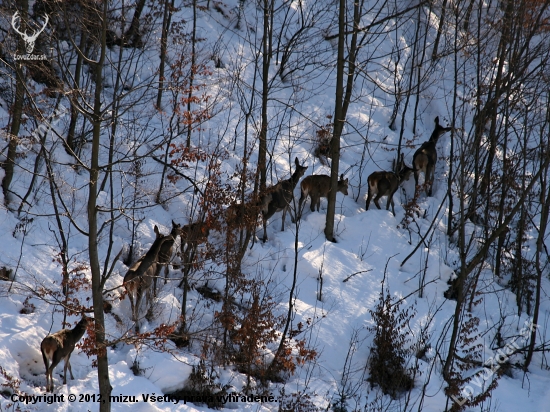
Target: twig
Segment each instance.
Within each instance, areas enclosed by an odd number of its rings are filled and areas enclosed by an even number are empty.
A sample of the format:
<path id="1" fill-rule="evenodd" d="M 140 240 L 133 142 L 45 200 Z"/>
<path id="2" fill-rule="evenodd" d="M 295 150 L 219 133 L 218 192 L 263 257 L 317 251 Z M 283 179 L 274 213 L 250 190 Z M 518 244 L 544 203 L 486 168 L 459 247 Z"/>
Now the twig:
<path id="1" fill-rule="evenodd" d="M 368 270 L 367 270 L 356 272 L 350 275 L 346 278 L 342 281 L 344 282 L 347 282 L 350 278 L 358 274 L 369 272 L 373 270 L 374 269 L 370 269 Z"/>

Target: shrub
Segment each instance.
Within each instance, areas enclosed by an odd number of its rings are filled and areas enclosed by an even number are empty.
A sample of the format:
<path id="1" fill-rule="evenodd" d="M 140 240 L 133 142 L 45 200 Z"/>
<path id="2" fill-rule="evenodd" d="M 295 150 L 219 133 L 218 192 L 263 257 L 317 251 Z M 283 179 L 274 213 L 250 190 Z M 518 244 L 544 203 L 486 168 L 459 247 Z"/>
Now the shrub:
<path id="1" fill-rule="evenodd" d="M 384 393 L 396 398 L 403 392 L 412 389 L 414 384 L 413 374 L 415 370 L 406 367 L 406 357 L 408 352 L 408 325 L 415 313 L 414 309 L 401 310 L 401 302 L 392 299 L 387 289 L 384 295 L 381 291 L 379 303 L 374 310 L 369 310 L 374 321 L 374 326 L 367 328 L 375 334 L 368 361 L 368 366 L 370 370 L 370 376 L 368 380 L 372 386 L 377 385 Z"/>

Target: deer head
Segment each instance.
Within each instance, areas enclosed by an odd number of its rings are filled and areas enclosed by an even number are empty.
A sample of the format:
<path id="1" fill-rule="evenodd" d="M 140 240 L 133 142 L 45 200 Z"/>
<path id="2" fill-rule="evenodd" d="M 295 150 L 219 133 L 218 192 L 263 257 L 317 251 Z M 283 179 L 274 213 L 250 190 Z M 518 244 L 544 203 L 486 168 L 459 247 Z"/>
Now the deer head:
<path id="1" fill-rule="evenodd" d="M 18 23 L 21 19 L 17 11 L 12 18 L 12 26 L 15 31 L 20 35 L 25 42 L 26 46 L 26 50 L 29 55 L 33 52 L 35 46 L 35 42 L 38 36 L 45 28 L 49 20 L 49 17 L 46 13 L 45 16 L 44 23 L 41 29 L 35 32 L 30 36 L 25 32 L 21 32 L 18 28 L 19 24 Z"/>

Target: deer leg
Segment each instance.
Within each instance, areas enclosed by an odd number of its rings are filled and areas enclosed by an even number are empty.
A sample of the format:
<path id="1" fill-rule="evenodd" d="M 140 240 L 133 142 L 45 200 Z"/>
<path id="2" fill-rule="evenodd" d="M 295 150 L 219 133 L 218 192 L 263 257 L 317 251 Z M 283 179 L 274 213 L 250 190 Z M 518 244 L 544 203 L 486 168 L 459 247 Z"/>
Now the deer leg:
<path id="1" fill-rule="evenodd" d="M 164 284 L 166 285 L 167 283 L 169 272 L 168 264 L 166 264 L 164 270 Z"/>
<path id="2" fill-rule="evenodd" d="M 297 219 L 301 219 L 302 215 L 302 205 L 304 200 L 306 200 L 307 196 L 306 194 L 304 197 L 304 192 L 301 192 L 301 195 L 299 200 L 298 209 L 298 214 Z"/>
<path id="3" fill-rule="evenodd" d="M 393 194 L 390 194 L 388 197 L 387 207 L 386 210 L 389 210 L 389 206 L 391 202 L 392 212 L 395 217 L 395 211 L 393 198 Z"/>
<path id="4" fill-rule="evenodd" d="M 143 292 L 141 289 L 141 287 L 138 287 L 136 291 L 136 301 L 134 306 L 133 321 L 136 322 L 138 321 L 139 310 L 142 298 Z"/>
<path id="5" fill-rule="evenodd" d="M 265 216 L 266 215 L 262 215 L 263 225 L 264 232 L 262 241 L 265 243 L 267 240 L 267 220 Z"/>
<path id="6" fill-rule="evenodd" d="M 152 291 L 150 286 L 149 286 L 146 291 L 145 298 L 146 296 L 146 314 L 148 321 L 150 318 L 148 317 L 150 314 L 149 310 L 150 311 L 152 316 L 152 309 L 153 295 L 153 291 Z"/>
<path id="7" fill-rule="evenodd" d="M 63 384 L 66 384 L 67 382 L 67 376 L 68 360 L 68 356 L 64 358 L 63 378 Z"/>
<path id="8" fill-rule="evenodd" d="M 71 379 L 75 380 L 74 379 L 74 378 L 70 364 L 69 357 L 70 359 L 70 352 L 64 359 L 64 370 L 63 383 L 66 384 L 67 382 L 67 369 L 68 369 L 71 375 Z"/>
<path id="9" fill-rule="evenodd" d="M 132 290 L 130 290 L 128 294 L 129 299 L 130 301 L 132 317 L 132 320 L 134 320 L 134 301 L 133 297 L 134 291 Z"/>
<path id="10" fill-rule="evenodd" d="M 415 187 L 415 197 L 416 197 L 418 189 L 418 185 L 419 177 L 420 170 L 416 170 L 414 171 Z"/>
<path id="11" fill-rule="evenodd" d="M 284 226 L 286 214 L 287 208 L 288 210 L 288 204 L 287 206 L 283 208 L 282 215 L 282 227 L 281 231 L 284 231 Z"/>
<path id="12" fill-rule="evenodd" d="M 369 186 L 368 194 L 366 202 L 365 210 L 368 210 L 373 196 L 373 195 L 372 191 Z"/>
<path id="13" fill-rule="evenodd" d="M 167 265 L 161 264 L 157 262 L 156 267 L 154 272 L 153 281 L 153 295 L 156 299 L 157 295 L 157 281 L 160 277 L 161 272 L 164 266 L 165 268 L 165 280 L 164 284 L 166 284 L 166 279 Z M 151 289 L 151 283 L 150 281 L 148 289 Z"/>
<path id="14" fill-rule="evenodd" d="M 313 212 L 315 211 L 315 200 L 316 200 L 315 196 L 311 193 L 309 195 L 311 203 L 310 204 L 310 211 Z"/>
<path id="15" fill-rule="evenodd" d="M 48 370 L 49 369 L 48 360 L 44 352 L 42 350 L 42 355 L 46 370 L 46 392 L 50 391 L 49 390 Z"/>
<path id="16" fill-rule="evenodd" d="M 49 369 L 50 368 L 46 367 L 46 392 L 49 392 L 50 390 L 50 380 Z"/>
<path id="17" fill-rule="evenodd" d="M 49 368 L 46 372 L 46 392 L 53 392 L 53 381 L 52 370 L 49 370 Z"/>
<path id="18" fill-rule="evenodd" d="M 380 209 L 381 209 L 381 208 L 378 201 L 382 197 L 381 193 L 377 193 L 376 197 L 374 198 L 374 202 L 377 208 Z"/>
<path id="19" fill-rule="evenodd" d="M 72 354 L 69 354 L 67 358 L 67 363 L 68 369 L 70 373 L 71 379 L 74 380 L 74 378 L 72 370 L 72 366 L 70 362 L 70 355 Z"/>

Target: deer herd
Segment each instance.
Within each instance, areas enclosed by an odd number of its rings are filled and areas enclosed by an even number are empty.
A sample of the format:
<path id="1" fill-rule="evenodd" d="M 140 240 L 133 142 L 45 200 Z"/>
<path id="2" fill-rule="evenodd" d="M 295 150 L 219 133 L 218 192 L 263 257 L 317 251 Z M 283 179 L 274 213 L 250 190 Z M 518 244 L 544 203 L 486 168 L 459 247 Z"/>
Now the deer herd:
<path id="1" fill-rule="evenodd" d="M 205 242 L 209 235 L 208 227 L 203 222 L 195 222 L 182 226 L 172 221 L 172 231 L 167 235 L 161 234 L 157 226 L 154 226 L 155 240 L 147 252 L 130 266 L 124 277 L 123 285 L 130 299 L 132 321 L 137 323 L 139 318 L 139 306 L 145 294 L 147 308 L 153 295 L 156 296 L 157 280 L 163 267 L 165 285 L 167 281 L 168 267 L 176 240 L 179 235 L 182 263 L 193 259 L 191 249 L 185 245 L 195 246 Z M 311 198 L 310 211 L 319 211 L 321 198 L 329 195 L 331 178 L 327 175 L 310 175 L 302 180 L 300 186 L 301 194 L 296 212 L 293 217 L 291 203 L 294 198 L 294 190 L 308 167 L 300 164 L 298 158 L 294 158 L 296 168 L 289 179 L 282 180 L 270 188 L 254 204 L 232 205 L 226 210 L 226 219 L 242 220 L 246 218 L 256 221 L 256 213 L 261 216 L 263 223 L 263 242 L 267 241 L 267 221 L 276 213 L 282 210 L 282 232 L 283 230 L 287 210 L 293 222 L 301 218 L 302 205 L 307 198 Z M 399 159 L 397 172 L 376 171 L 368 176 L 368 194 L 365 207 L 368 211 L 371 199 L 379 210 L 379 201 L 382 196 L 387 196 L 386 211 L 391 203 L 393 216 L 395 216 L 393 197 L 399 186 L 413 173 L 415 178 L 415 197 L 419 189 L 418 181 L 420 172 L 424 173 L 426 192 L 428 196 L 432 195 L 435 165 L 437 158 L 436 143 L 440 136 L 453 128 L 440 126 L 438 117 L 436 117 L 434 130 L 429 139 L 413 154 L 413 168 L 404 165 L 403 156 Z M 83 316 L 81 321 L 72 329 L 65 329 L 49 335 L 41 342 L 41 350 L 46 370 L 46 391 L 53 391 L 52 371 L 60 361 L 64 360 L 64 372 L 63 383 L 66 384 L 67 368 L 73 378 L 69 358 L 77 343 L 85 333 L 87 325 L 92 322 L 91 318 Z M 348 195 L 348 179 L 341 175 L 336 190 L 344 195 Z"/>

